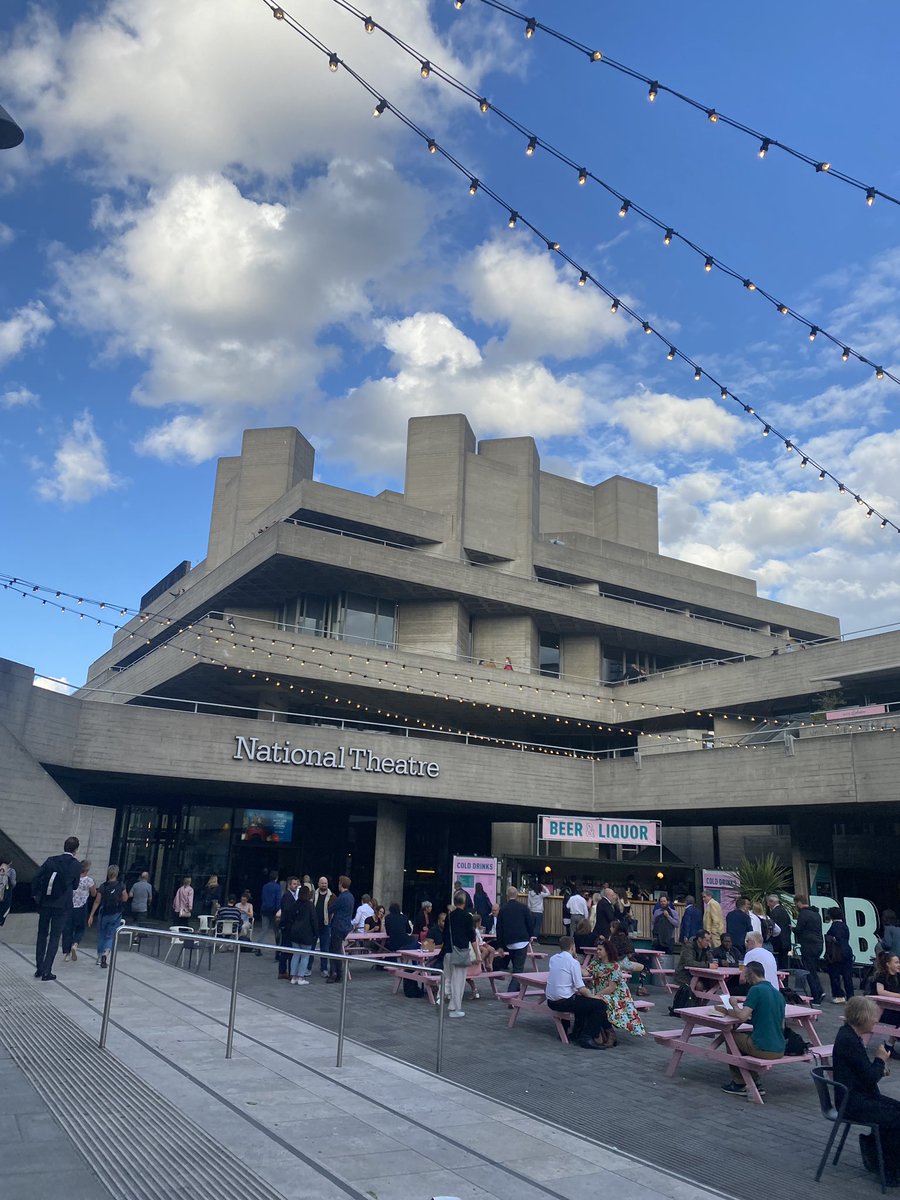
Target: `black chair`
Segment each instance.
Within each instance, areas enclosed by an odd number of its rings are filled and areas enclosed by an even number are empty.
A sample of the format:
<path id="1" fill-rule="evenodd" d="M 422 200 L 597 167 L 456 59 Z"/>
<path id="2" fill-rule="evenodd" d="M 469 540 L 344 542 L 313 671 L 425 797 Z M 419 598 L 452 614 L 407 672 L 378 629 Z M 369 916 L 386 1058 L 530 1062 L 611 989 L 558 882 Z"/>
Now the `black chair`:
<path id="1" fill-rule="evenodd" d="M 837 1165 L 851 1127 L 857 1125 L 868 1130 L 875 1140 L 880 1181 L 882 1194 L 886 1192 L 886 1179 L 883 1153 L 879 1126 L 852 1120 L 844 1115 L 849 1096 L 849 1089 L 844 1085 L 835 1081 L 831 1076 L 832 1067 L 816 1067 L 811 1073 L 816 1089 L 822 1115 L 833 1125 L 814 1179 L 819 1182 L 840 1126 L 844 1126 L 832 1165 Z"/>

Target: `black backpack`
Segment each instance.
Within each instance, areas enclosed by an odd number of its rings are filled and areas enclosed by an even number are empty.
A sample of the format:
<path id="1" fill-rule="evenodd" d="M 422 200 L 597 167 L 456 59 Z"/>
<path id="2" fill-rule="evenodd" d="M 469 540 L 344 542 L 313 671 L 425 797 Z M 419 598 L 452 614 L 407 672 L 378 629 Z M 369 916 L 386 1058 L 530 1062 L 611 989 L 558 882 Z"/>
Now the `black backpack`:
<path id="1" fill-rule="evenodd" d="M 406 998 L 419 998 L 424 996 L 424 987 L 413 979 L 403 978 L 403 993 Z"/>
<path id="2" fill-rule="evenodd" d="M 121 895 L 124 890 L 123 884 L 118 880 L 106 881 L 100 885 L 99 890 L 101 899 L 100 910 L 102 914 L 111 915 L 122 911 Z"/>
<path id="3" fill-rule="evenodd" d="M 784 1052 L 785 1056 L 802 1056 L 806 1054 L 810 1048 L 810 1044 L 805 1041 L 796 1030 L 788 1026 L 784 1026 L 785 1042 L 785 1048 Z"/>

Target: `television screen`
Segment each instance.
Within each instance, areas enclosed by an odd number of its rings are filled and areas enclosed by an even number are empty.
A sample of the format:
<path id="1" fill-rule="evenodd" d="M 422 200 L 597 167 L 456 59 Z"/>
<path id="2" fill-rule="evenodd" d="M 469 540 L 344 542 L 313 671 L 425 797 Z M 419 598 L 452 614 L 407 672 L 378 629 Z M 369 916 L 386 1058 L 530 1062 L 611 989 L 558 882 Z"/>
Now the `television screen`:
<path id="1" fill-rule="evenodd" d="M 267 810 L 255 810 L 245 809 L 241 834 L 241 841 L 248 842 L 278 844 L 291 843 L 293 835 L 293 813 L 289 811 Z"/>

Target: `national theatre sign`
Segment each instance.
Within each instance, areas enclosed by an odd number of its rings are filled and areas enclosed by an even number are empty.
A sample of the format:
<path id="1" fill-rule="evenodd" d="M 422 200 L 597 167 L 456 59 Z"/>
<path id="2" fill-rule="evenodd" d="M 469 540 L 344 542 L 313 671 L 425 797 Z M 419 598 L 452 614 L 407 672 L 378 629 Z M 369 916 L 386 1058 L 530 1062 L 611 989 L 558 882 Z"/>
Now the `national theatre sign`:
<path id="1" fill-rule="evenodd" d="M 365 748 L 347 747 L 327 751 L 317 748 L 295 747 L 287 740 L 276 742 L 264 742 L 257 738 L 236 735 L 233 759 L 239 761 L 261 762 L 296 767 L 316 767 L 328 769 L 390 774 L 401 776 L 438 778 L 441 766 L 436 762 L 420 760 L 413 757 L 397 758 L 378 755 Z"/>

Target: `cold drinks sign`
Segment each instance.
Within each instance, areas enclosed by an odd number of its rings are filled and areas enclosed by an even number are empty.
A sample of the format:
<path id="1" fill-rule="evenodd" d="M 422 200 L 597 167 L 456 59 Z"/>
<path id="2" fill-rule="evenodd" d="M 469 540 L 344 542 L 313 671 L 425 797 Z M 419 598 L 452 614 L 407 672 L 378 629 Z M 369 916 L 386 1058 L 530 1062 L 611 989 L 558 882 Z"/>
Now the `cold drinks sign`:
<path id="1" fill-rule="evenodd" d="M 577 816 L 541 815 L 538 820 L 538 835 L 541 840 L 594 843 L 610 843 L 654 847 L 660 845 L 660 822 L 625 818 L 598 818 Z"/>

